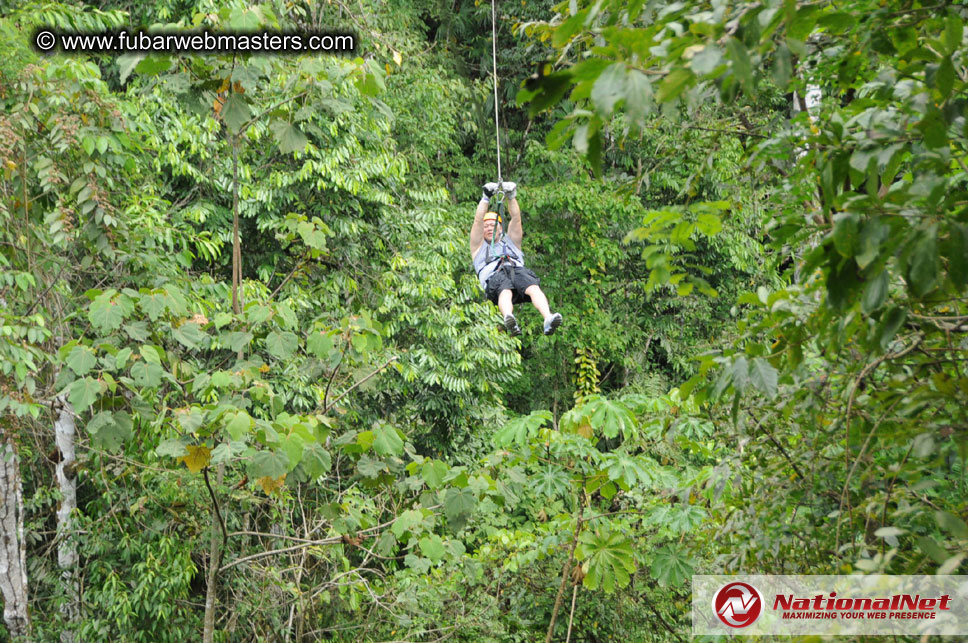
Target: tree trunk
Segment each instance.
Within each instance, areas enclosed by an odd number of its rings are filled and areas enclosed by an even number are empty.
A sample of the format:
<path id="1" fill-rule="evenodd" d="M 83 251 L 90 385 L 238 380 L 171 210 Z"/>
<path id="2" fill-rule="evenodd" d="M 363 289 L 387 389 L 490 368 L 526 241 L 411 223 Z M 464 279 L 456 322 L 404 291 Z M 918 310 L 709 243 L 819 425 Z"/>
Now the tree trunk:
<path id="1" fill-rule="evenodd" d="M 583 511 L 584 507 L 581 496 L 579 494 L 579 508 L 574 532 L 568 555 L 562 571 L 562 576 L 552 613 L 546 637 L 545 643 L 551 643 L 553 636 L 555 623 L 561 606 L 565 589 L 568 581 L 572 580 L 571 575 L 572 564 L 574 563 L 576 546 L 582 530 L 583 522 Z"/>
<path id="2" fill-rule="evenodd" d="M 795 91 L 793 95 L 793 114 L 795 115 L 800 112 L 806 112 L 811 122 L 815 122 L 823 97 L 822 88 L 807 81 L 805 96 L 801 96 Z M 824 216 L 815 214 L 820 208 L 822 199 L 819 186 L 816 198 L 804 205 L 804 216 L 807 226 L 820 223 Z M 810 243 L 809 248 L 801 249 L 791 249 L 791 253 L 796 259 L 794 270 L 794 283 L 801 283 L 801 269 L 803 264 L 800 260 L 809 250 L 816 246 L 820 240 L 816 239 Z M 797 162 L 807 154 L 808 150 L 806 146 L 798 149 L 796 153 Z"/>
<path id="3" fill-rule="evenodd" d="M 74 531 L 73 514 L 77 507 L 76 493 L 75 456 L 75 432 L 74 411 L 65 394 L 57 398 L 59 410 L 54 426 L 56 443 L 60 456 L 55 473 L 59 489 L 62 497 L 57 516 L 58 562 L 67 599 L 61 607 L 62 616 L 69 625 L 73 625 L 77 619 L 79 611 L 79 598 L 77 572 L 78 557 Z M 61 634 L 61 642 L 69 643 L 74 640 L 73 631 L 66 628 Z"/>
<path id="4" fill-rule="evenodd" d="M 216 500 L 213 493 L 212 535 L 210 542 L 209 570 L 207 576 L 206 598 L 203 631 L 203 643 L 212 643 L 214 634 L 215 614 L 215 606 L 217 594 L 218 570 L 220 566 L 222 553 L 222 542 L 219 531 L 224 539 L 224 526 L 219 515 Z M 242 308 L 241 285 L 241 255 L 239 229 L 239 178 L 238 155 L 238 133 L 231 138 L 233 161 L 233 216 L 232 307 L 235 314 L 240 316 Z M 224 462 L 218 464 L 217 487 L 223 483 L 225 467 Z M 242 360 L 242 350 L 240 349 L 236 357 Z"/>
<path id="5" fill-rule="evenodd" d="M 0 458 L 0 592 L 3 596 L 4 604 L 4 620 L 11 639 L 26 638 L 29 632 L 29 620 L 27 602 L 27 585 L 25 543 L 23 538 L 24 520 L 22 481 L 20 475 L 18 454 L 9 436 L 5 436 L 2 454 Z"/>
<path id="6" fill-rule="evenodd" d="M 218 572 L 221 564 L 222 544 L 223 533 L 221 531 L 222 525 L 218 513 L 217 507 L 213 505 L 212 517 L 209 564 L 206 587 L 206 598 L 203 628 L 203 643 L 212 643 L 214 636 L 215 614 L 217 591 Z M 225 462 L 218 464 L 216 488 L 223 484 Z"/>

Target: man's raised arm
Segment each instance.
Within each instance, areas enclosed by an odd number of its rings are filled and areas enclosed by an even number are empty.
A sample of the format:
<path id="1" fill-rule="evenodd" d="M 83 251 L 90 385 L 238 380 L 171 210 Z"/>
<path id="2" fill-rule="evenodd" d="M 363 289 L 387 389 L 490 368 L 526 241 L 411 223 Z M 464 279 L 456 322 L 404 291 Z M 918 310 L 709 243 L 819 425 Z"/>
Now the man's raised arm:
<path id="1" fill-rule="evenodd" d="M 488 201 L 482 198 L 477 207 L 474 220 L 470 234 L 470 249 L 472 257 L 477 253 L 483 241 L 483 218 L 488 210 Z"/>
<path id="2" fill-rule="evenodd" d="M 521 216 L 521 211 L 516 196 L 516 186 L 509 192 L 508 199 L 508 211 L 510 218 L 508 229 L 508 235 L 515 245 L 520 249 L 523 237 L 523 228 Z"/>

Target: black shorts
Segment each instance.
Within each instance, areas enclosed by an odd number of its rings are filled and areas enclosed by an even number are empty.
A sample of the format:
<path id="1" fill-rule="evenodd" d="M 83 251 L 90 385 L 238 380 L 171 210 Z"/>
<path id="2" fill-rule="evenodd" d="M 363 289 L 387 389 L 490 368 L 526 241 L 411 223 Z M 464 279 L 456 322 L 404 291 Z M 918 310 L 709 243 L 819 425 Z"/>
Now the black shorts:
<path id="1" fill-rule="evenodd" d="M 530 295 L 525 294 L 525 290 L 534 285 L 539 285 L 540 281 L 534 272 L 526 268 L 515 266 L 509 263 L 505 263 L 490 276 L 486 283 L 485 294 L 490 301 L 496 304 L 501 291 L 508 289 L 512 290 L 512 303 L 516 304 L 531 301 Z"/>

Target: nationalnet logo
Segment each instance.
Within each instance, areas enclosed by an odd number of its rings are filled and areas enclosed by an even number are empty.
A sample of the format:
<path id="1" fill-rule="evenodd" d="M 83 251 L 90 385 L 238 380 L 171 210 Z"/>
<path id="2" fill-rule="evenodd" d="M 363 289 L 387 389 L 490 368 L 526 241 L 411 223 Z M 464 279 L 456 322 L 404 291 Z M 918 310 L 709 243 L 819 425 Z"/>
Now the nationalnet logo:
<path id="1" fill-rule="evenodd" d="M 935 619 L 941 611 L 951 609 L 952 596 L 946 594 L 939 596 L 923 596 L 919 594 L 898 594 L 888 597 L 866 597 L 860 598 L 838 597 L 837 592 L 832 592 L 828 595 L 818 594 L 812 597 L 797 597 L 792 594 L 786 595 L 778 595 L 774 597 L 773 608 L 782 612 L 782 618 L 793 619 L 813 618 L 828 619 L 842 618 L 849 619 Z"/>
<path id="2" fill-rule="evenodd" d="M 728 626 L 734 628 L 742 628 L 752 625 L 761 615 L 763 607 L 763 595 L 753 586 L 743 582 L 731 582 L 721 587 L 713 597 L 713 609 L 719 619 Z"/>
<path id="3" fill-rule="evenodd" d="M 736 635 L 968 635 L 968 576 L 809 576 L 693 576 L 693 635 L 731 634 Z"/>

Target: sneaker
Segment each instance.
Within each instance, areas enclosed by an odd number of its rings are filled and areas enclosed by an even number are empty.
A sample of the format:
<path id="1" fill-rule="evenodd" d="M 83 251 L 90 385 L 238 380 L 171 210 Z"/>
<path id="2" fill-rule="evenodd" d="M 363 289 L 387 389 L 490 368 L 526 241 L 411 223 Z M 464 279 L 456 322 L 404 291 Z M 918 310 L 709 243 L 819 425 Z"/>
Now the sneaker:
<path id="1" fill-rule="evenodd" d="M 554 313 L 544 321 L 544 335 L 552 335 L 562 322 L 562 315 L 559 313 Z"/>
<path id="2" fill-rule="evenodd" d="M 504 326 L 509 335 L 514 336 L 519 336 L 522 332 L 520 327 L 516 319 L 513 314 L 508 314 L 510 315 L 505 316 L 504 322 Z"/>

